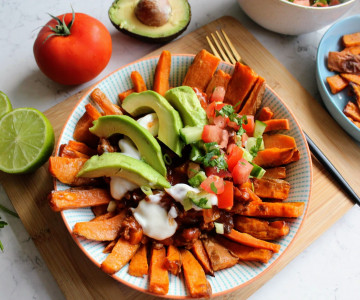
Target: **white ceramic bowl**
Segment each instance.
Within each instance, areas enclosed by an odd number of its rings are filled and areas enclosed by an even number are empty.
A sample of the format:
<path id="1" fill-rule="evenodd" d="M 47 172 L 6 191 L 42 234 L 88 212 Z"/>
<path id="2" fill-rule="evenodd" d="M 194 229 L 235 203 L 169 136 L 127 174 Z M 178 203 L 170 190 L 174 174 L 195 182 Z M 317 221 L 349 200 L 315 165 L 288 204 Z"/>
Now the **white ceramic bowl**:
<path id="1" fill-rule="evenodd" d="M 310 153 L 302 130 L 292 113 L 276 93 L 267 87 L 263 100 L 263 105 L 268 106 L 273 110 L 275 118 L 288 118 L 290 122 L 290 130 L 286 133 L 295 138 L 297 147 L 301 154 L 300 160 L 287 166 L 287 180 L 291 185 L 290 195 L 286 201 L 293 202 L 305 202 L 306 206 L 304 214 L 298 218 L 289 220 L 290 230 L 289 234 L 276 242 L 281 245 L 280 253 L 275 253 L 268 263 L 250 262 L 242 262 L 230 268 L 216 272 L 216 277 L 206 276 L 212 287 L 213 296 L 219 296 L 244 286 L 263 275 L 278 262 L 281 256 L 295 239 L 305 218 L 310 198 L 312 182 L 312 169 Z M 93 102 L 90 98 L 90 92 L 96 87 L 103 91 L 113 103 L 117 103 L 119 93 L 132 87 L 130 76 L 131 72 L 135 70 L 139 71 L 144 79 L 148 88 L 152 87 L 155 68 L 159 57 L 153 57 L 140 60 L 123 67 L 108 76 L 92 87 L 75 106 L 62 132 L 58 142 L 57 151 L 60 145 L 66 143 L 73 138 L 74 127 L 85 110 L 85 104 Z M 170 78 L 170 86 L 180 86 L 188 68 L 194 59 L 194 55 L 178 55 L 172 54 L 172 60 Z M 103 253 L 105 243 L 92 241 L 79 237 L 73 236 L 75 241 L 89 259 L 99 266 L 108 254 Z M 71 234 L 75 223 L 90 220 L 95 216 L 90 208 L 70 209 L 61 212 L 64 223 Z M 114 275 L 113 278 L 133 288 L 143 292 L 148 292 L 148 277 L 141 278 L 130 276 L 127 272 L 129 267 L 126 266 Z M 169 273 L 170 279 L 169 292 L 165 297 L 173 299 L 190 298 L 184 283 L 183 276 L 175 276 Z M 223 62 L 218 67 L 228 73 L 233 73 L 234 66 Z M 55 189 L 62 190 L 69 187 L 57 181 L 55 185 Z"/>
<path id="2" fill-rule="evenodd" d="M 287 0 L 238 0 L 239 5 L 248 16 L 254 21 L 263 27 L 267 29 L 278 33 L 290 35 L 297 35 L 318 30 L 336 21 L 348 11 L 356 4 L 357 0 L 344 0 L 342 4 L 329 7 L 309 7 L 291 3 Z"/>

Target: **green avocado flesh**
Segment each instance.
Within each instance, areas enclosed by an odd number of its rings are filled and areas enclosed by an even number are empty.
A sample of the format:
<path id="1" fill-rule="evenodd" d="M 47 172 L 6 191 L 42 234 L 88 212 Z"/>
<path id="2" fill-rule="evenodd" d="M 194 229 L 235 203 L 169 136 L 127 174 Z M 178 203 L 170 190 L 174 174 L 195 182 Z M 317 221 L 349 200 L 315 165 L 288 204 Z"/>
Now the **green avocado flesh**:
<path id="1" fill-rule="evenodd" d="M 110 20 L 115 27 L 122 32 L 148 42 L 164 42 L 172 40 L 181 34 L 187 27 L 190 22 L 191 16 L 191 11 L 190 6 L 187 0 L 169 0 L 171 8 L 171 12 L 167 23 L 159 27 L 146 25 L 139 20 L 138 19 L 135 14 L 135 7 L 139 1 L 135 0 L 115 0 L 113 3 L 108 12 Z"/>
<path id="2" fill-rule="evenodd" d="M 93 178 L 105 176 L 108 177 L 117 176 L 128 180 L 140 186 L 148 186 L 152 188 L 158 188 L 158 189 L 170 187 L 170 183 L 160 174 L 149 165 L 142 161 L 116 152 L 111 153 L 105 153 L 100 156 L 94 155 L 87 161 L 79 172 L 77 176 L 82 177 Z"/>
<path id="3" fill-rule="evenodd" d="M 122 108 L 134 117 L 146 114 L 153 111 L 157 114 L 159 121 L 159 126 L 158 139 L 161 141 L 179 156 L 183 155 L 181 152 L 184 145 L 180 139 L 179 132 L 183 125 L 179 114 L 169 103 L 166 99 L 156 92 L 148 90 L 140 93 L 133 93 L 124 99 L 122 104 Z"/>
<path id="4" fill-rule="evenodd" d="M 94 126 L 90 128 L 90 132 L 101 138 L 107 138 L 114 134 L 122 134 L 128 136 L 136 146 L 142 158 L 151 166 L 162 175 L 166 177 L 166 169 L 162 154 L 161 147 L 157 141 L 150 133 L 150 132 L 137 123 L 135 120 L 128 116 L 122 115 L 111 115 L 107 116 L 103 116 L 93 122 Z"/>
<path id="5" fill-rule="evenodd" d="M 185 127 L 186 126 L 196 126 L 201 127 L 207 124 L 207 118 L 205 110 L 202 108 L 200 103 L 196 94 L 192 88 L 188 86 L 179 86 L 181 87 L 172 88 L 166 92 L 165 97 L 174 108 L 179 112 Z"/>

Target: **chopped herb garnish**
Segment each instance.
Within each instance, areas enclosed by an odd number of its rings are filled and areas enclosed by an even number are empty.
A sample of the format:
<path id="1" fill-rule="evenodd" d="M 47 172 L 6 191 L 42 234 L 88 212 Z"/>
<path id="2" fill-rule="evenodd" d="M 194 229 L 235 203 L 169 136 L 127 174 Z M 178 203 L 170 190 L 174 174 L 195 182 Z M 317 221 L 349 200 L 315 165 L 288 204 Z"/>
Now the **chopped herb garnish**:
<path id="1" fill-rule="evenodd" d="M 256 144 L 249 150 L 250 154 L 254 157 L 256 157 L 257 154 L 260 149 L 262 142 L 262 137 L 258 137 L 257 139 L 256 137 Z"/>
<path id="2" fill-rule="evenodd" d="M 201 156 L 199 152 L 197 156 L 196 157 L 196 162 L 198 162 L 204 165 L 204 167 L 216 167 L 220 170 L 229 168 L 226 162 L 224 154 L 222 154 L 217 143 L 213 142 L 214 143 L 204 143 L 203 147 L 206 153 L 202 155 Z M 191 159 L 194 161 L 194 158 Z"/>
<path id="3" fill-rule="evenodd" d="M 216 187 L 214 182 L 211 182 L 210 187 L 212 191 L 213 191 L 216 195 L 218 191 Z"/>

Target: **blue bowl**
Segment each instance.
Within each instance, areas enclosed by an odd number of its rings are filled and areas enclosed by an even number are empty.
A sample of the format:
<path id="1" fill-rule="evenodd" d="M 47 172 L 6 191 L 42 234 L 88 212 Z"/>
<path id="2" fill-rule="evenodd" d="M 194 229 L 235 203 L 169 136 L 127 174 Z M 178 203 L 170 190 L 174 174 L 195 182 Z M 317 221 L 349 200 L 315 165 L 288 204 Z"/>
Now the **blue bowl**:
<path id="1" fill-rule="evenodd" d="M 342 91 L 336 94 L 332 94 L 326 80 L 327 77 L 336 74 L 328 70 L 327 65 L 327 56 L 330 51 L 341 51 L 344 47 L 341 39 L 343 35 L 360 31 L 360 15 L 355 15 L 339 21 L 329 28 L 329 30 L 325 33 L 320 42 L 317 53 L 317 67 L 316 74 L 317 84 L 323 101 L 327 109 L 332 116 L 338 123 L 351 137 L 360 142 L 360 129 L 344 115 L 343 110 L 346 105 L 351 98 L 348 94 L 348 88 L 346 88 Z"/>

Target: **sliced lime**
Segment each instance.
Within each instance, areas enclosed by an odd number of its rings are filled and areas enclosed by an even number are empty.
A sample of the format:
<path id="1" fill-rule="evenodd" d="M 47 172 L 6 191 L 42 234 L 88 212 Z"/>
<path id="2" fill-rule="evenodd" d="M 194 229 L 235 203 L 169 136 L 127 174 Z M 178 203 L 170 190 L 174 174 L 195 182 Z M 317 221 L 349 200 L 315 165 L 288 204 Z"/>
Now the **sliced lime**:
<path id="1" fill-rule="evenodd" d="M 5 114 L 11 111 L 12 110 L 12 106 L 10 101 L 7 95 L 4 93 L 0 91 L 0 118 Z"/>
<path id="2" fill-rule="evenodd" d="M 4 115 L 0 120 L 0 170 L 9 173 L 26 173 L 34 171 L 46 162 L 52 153 L 54 146 L 54 131 L 49 121 L 44 114 L 37 110 L 32 108 L 18 108 Z"/>

